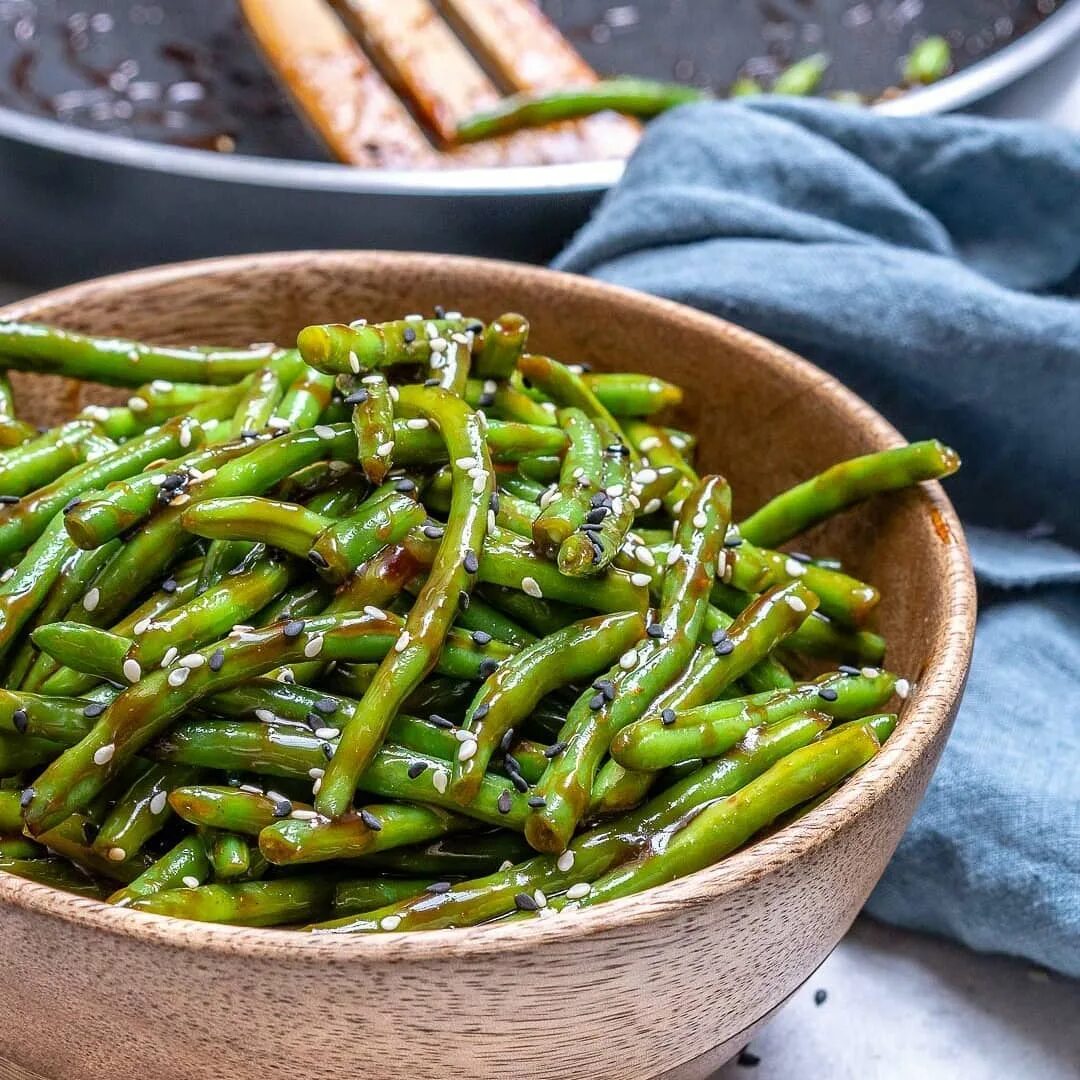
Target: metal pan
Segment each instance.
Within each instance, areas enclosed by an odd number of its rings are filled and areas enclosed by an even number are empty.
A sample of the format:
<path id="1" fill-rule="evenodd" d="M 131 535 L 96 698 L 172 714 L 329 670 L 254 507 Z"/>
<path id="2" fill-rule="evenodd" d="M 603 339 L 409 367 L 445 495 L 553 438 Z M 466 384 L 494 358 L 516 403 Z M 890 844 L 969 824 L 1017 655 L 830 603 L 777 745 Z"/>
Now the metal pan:
<path id="1" fill-rule="evenodd" d="M 29 282 L 54 282 L 148 263 L 223 253 L 293 248 L 362 246 L 474 253 L 540 261 L 553 255 L 622 171 L 618 162 L 433 172 L 356 170 L 319 159 L 320 149 L 286 108 L 263 102 L 255 111 L 263 118 L 239 132 L 238 153 L 217 153 L 154 141 L 161 134 L 143 130 L 136 139 L 48 119 L 0 84 L 0 275 Z M 722 86 L 747 59 L 764 68 L 810 50 L 800 35 L 762 42 L 762 12 L 785 17 L 819 7 L 838 19 L 847 11 L 874 6 L 852 0 L 733 0 L 719 24 L 711 0 L 642 0 L 638 5 L 596 0 L 548 0 L 547 8 L 591 62 L 601 70 L 684 76 Z M 1010 43 L 940 83 L 878 106 L 889 113 L 910 115 L 962 108 L 1032 70 L 1080 34 L 1080 0 L 1067 0 L 1061 8 Z M 243 36 L 220 43 L 221 20 L 235 14 L 218 0 L 176 0 L 159 23 L 113 21 L 133 53 L 156 55 L 175 48 L 173 15 L 208 32 L 246 74 L 237 91 L 249 92 L 255 75 Z M 831 23 L 824 22 L 825 44 L 835 59 L 829 77 L 834 87 L 879 88 L 891 81 L 912 34 L 910 29 L 885 48 L 878 35 L 849 47 L 829 38 Z M 935 20 L 951 12 L 981 44 L 992 38 L 1002 7 L 1017 11 L 1027 0 L 947 0 L 929 8 Z M 919 19 L 920 0 L 878 0 L 886 9 Z M 725 32 L 714 39 L 674 16 L 688 11 Z M 0 24 L 0 66 L 12 63 L 13 52 Z M 38 8 L 49 4 L 62 14 L 65 0 L 36 0 Z M 285 145 L 296 160 L 273 156 L 275 145 Z M 34 7 L 35 0 L 2 0 L 9 5 Z M 751 11 L 745 25 L 729 17 Z M 723 38 L 723 49 L 709 48 L 709 41 Z M 742 26 L 742 39 L 726 31 Z"/>

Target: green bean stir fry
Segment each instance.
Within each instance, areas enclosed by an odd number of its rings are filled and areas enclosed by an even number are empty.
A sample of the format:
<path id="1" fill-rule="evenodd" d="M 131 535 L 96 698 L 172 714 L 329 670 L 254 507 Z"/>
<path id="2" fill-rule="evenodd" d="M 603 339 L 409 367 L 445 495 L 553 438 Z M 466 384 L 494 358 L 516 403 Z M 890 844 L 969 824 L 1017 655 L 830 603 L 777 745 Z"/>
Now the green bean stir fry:
<path id="1" fill-rule="evenodd" d="M 196 920 L 339 934 L 442 928 L 553 915 L 639 891 L 707 866 L 820 801 L 878 752 L 912 686 L 885 666 L 885 641 L 868 625 L 881 595 L 830 558 L 791 551 L 789 542 L 816 523 L 874 495 L 952 474 L 956 453 L 931 440 L 837 463 L 736 520 L 728 481 L 696 471 L 693 435 L 674 427 L 683 391 L 656 376 L 597 372 L 529 351 L 528 320 L 510 312 L 490 322 L 443 310 L 386 323 L 307 326 L 293 348 L 162 347 L 20 323 L 0 324 L 0 369 L 53 373 L 127 389 L 125 405 L 95 405 L 47 432 L 19 420 L 5 375 L 0 403 L 0 871 L 136 910 Z"/>

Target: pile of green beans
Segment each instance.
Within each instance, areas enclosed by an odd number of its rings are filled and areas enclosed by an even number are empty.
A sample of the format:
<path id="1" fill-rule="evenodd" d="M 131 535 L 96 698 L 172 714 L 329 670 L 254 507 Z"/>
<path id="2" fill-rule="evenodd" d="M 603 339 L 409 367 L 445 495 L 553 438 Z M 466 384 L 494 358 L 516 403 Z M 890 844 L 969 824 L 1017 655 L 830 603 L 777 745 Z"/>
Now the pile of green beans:
<path id="1" fill-rule="evenodd" d="M 868 626 L 881 595 L 828 558 L 789 550 L 799 533 L 864 499 L 954 472 L 954 452 L 932 440 L 840 462 L 735 521 L 728 481 L 696 471 L 693 436 L 674 427 L 683 391 L 654 375 L 596 373 L 529 351 L 529 322 L 513 312 L 489 322 L 444 310 L 387 323 L 307 326 L 293 348 L 161 347 L 19 323 L 0 324 L 0 368 L 59 374 L 128 389 L 126 405 L 92 407 L 48 432 L 20 420 L 6 376 L 0 385 L 0 871 L 150 914 L 324 933 L 391 932 L 552 915 L 639 890 L 707 866 L 822 799 L 878 752 L 911 685 L 884 667 L 886 642 Z"/>

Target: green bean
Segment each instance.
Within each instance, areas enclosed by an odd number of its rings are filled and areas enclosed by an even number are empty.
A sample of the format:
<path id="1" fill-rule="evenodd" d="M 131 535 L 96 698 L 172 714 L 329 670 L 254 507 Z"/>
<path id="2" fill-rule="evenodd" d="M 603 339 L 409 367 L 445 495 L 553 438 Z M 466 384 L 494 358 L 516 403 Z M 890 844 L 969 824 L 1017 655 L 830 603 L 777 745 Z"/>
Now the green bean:
<path id="1" fill-rule="evenodd" d="M 210 831 L 207 836 L 210 865 L 215 880 L 222 882 L 234 881 L 248 875 L 252 867 L 251 852 L 245 839 L 237 834 L 217 831 Z"/>
<path id="2" fill-rule="evenodd" d="M 128 905 L 132 910 L 204 922 L 223 923 L 253 927 L 265 927 L 304 922 L 328 910 L 332 905 L 334 882 L 320 877 L 290 878 L 280 880 L 205 885 L 194 888 L 171 889 L 134 899 Z"/>
<path id="3" fill-rule="evenodd" d="M 334 376 L 317 371 L 305 364 L 294 378 L 269 423 L 270 427 L 279 430 L 296 430 L 314 426 L 323 416 L 331 401 L 334 388 Z"/>
<path id="4" fill-rule="evenodd" d="M 200 885 L 209 878 L 211 871 L 204 838 L 200 835 L 192 835 L 184 838 L 125 887 L 113 893 L 109 898 L 109 902 L 118 906 L 128 906 L 133 900 L 150 896 L 168 890 L 183 888 L 191 889 Z"/>
<path id="5" fill-rule="evenodd" d="M 94 850 L 112 861 L 121 861 L 142 850 L 145 844 L 168 824 L 172 816 L 168 809 L 167 797 L 171 788 L 190 783 L 197 773 L 189 767 L 155 764 L 149 767 L 120 798 L 103 822 L 93 845 Z"/>
<path id="6" fill-rule="evenodd" d="M 257 837 L 262 830 L 292 813 L 294 809 L 310 810 L 309 806 L 297 803 L 278 792 L 268 789 L 265 793 L 245 788 L 224 787 L 211 785 L 196 785 L 175 787 L 168 796 L 169 806 L 182 819 L 197 826 Z"/>
<path id="7" fill-rule="evenodd" d="M 305 327 L 298 335 L 297 345 L 305 361 L 315 369 L 330 374 L 358 375 L 397 365 L 428 365 L 433 351 L 445 348 L 455 334 L 461 335 L 469 344 L 468 333 L 482 330 L 484 325 L 476 319 L 459 318 L 406 319 L 374 324 L 324 324 Z"/>
<path id="8" fill-rule="evenodd" d="M 456 139 L 464 144 L 508 134 L 521 129 L 587 117 L 599 112 L 610 110 L 641 118 L 651 118 L 680 104 L 705 100 L 710 97 L 707 91 L 677 83 L 668 83 L 633 77 L 600 79 L 588 85 L 546 91 L 540 94 L 524 93 L 505 98 L 493 107 L 462 120 L 456 128 Z"/>
<path id="9" fill-rule="evenodd" d="M 345 858 L 352 858 L 430 840 L 467 827 L 471 824 L 467 818 L 432 807 L 392 804 L 369 804 L 336 820 L 317 817 L 290 817 L 265 827 L 259 837 L 260 850 L 273 864 L 289 866 Z"/>
<path id="10" fill-rule="evenodd" d="M 574 624 L 529 646 L 505 664 L 483 684 L 467 710 L 463 727 L 473 737 L 461 742 L 452 773 L 451 791 L 463 805 L 471 801 L 491 760 L 507 732 L 522 723 L 543 698 L 559 687 L 600 673 L 644 636 L 644 620 L 635 613 L 599 617 Z"/>
<path id="11" fill-rule="evenodd" d="M 898 683 L 896 676 L 874 670 L 873 674 L 861 675 L 832 674 L 794 688 L 720 701 L 688 709 L 672 709 L 666 717 L 651 715 L 622 729 L 611 743 L 611 756 L 627 769 L 652 771 L 694 758 L 715 757 L 729 749 L 750 731 L 764 723 L 773 723 L 792 714 L 812 709 L 834 718 L 853 719 L 875 712 L 889 699 Z M 907 684 L 903 681 L 900 685 L 906 694 Z"/>
<path id="12" fill-rule="evenodd" d="M 511 616 L 537 636 L 544 636 L 556 632 L 573 622 L 588 617 L 588 611 L 584 608 L 568 605 L 527 594 L 509 586 L 480 584 L 479 593 L 495 607 Z M 645 610 L 638 604 L 634 610 Z"/>
<path id="13" fill-rule="evenodd" d="M 708 606 L 708 593 L 731 514 L 731 492 L 725 481 L 715 476 L 703 480 L 689 498 L 677 526 L 677 554 L 669 560 L 662 591 L 657 628 L 639 648 L 627 652 L 609 674 L 607 684 L 587 692 L 572 706 L 558 740 L 564 747 L 540 781 L 537 790 L 543 804 L 534 810 L 526 825 L 526 838 L 538 851 L 562 852 L 588 807 L 596 772 L 614 734 L 643 714 L 652 700 L 685 670 L 693 652 Z"/>
<path id="14" fill-rule="evenodd" d="M 740 534 L 760 546 L 777 547 L 822 520 L 874 494 L 906 487 L 921 481 L 944 478 L 959 469 L 960 461 L 957 453 L 934 439 L 854 458 L 833 466 L 822 473 L 776 496 L 740 524 Z"/>
<path id="15" fill-rule="evenodd" d="M 45 858 L 23 859 L 0 859 L 0 873 L 6 873 L 53 888 L 95 899 L 102 899 L 106 891 L 99 882 L 88 876 L 76 866 L 62 858 Z"/>
<path id="16" fill-rule="evenodd" d="M 531 536 L 540 551 L 550 557 L 556 556 L 562 543 L 585 522 L 592 509 L 591 498 L 603 491 L 605 462 L 603 437 L 597 425 L 579 408 L 566 408 L 558 412 L 558 424 L 566 433 L 569 444 L 561 465 L 558 488 L 544 504 L 531 524 Z M 603 516 L 602 508 L 597 507 L 592 516 Z"/>
<path id="17" fill-rule="evenodd" d="M 584 372 L 583 377 L 585 383 L 612 415 L 620 418 L 629 417 L 646 417 L 681 404 L 683 397 L 682 389 L 671 383 L 653 376 L 629 373 L 605 373 Z"/>
<path id="18" fill-rule="evenodd" d="M 370 689 L 350 716 L 344 719 L 339 750 L 330 763 L 315 805 L 321 814 L 332 818 L 339 817 L 348 809 L 359 777 L 371 760 L 402 700 L 432 671 L 463 594 L 475 580 L 486 527 L 486 512 L 495 486 L 480 418 L 459 399 L 438 388 L 402 387 L 397 405 L 406 415 L 416 413 L 437 424 L 445 441 L 454 472 L 452 502 L 448 523 L 427 578 L 407 618 L 403 632 L 380 666 Z"/>
<path id="19" fill-rule="evenodd" d="M 84 460 L 83 441 L 95 431 L 93 423 L 76 420 L 63 425 L 0 455 L 0 491 L 7 496 L 22 496 L 53 481 Z"/>
<path id="20" fill-rule="evenodd" d="M 256 370 L 267 358 L 281 352 L 272 346 L 254 346 L 248 349 L 202 348 L 184 348 L 157 346 L 111 338 L 98 338 L 39 324 L 8 321 L 0 324 L 0 355 L 8 368 L 36 372 L 47 372 L 114 386 L 136 386 L 155 379 L 183 382 L 223 384 L 234 382 Z"/>
<path id="21" fill-rule="evenodd" d="M 771 92 L 780 95 L 806 96 L 813 93 L 820 84 L 830 64 L 830 59 L 825 53 L 816 53 L 793 63 L 778 75 L 774 81 Z"/>
<path id="22" fill-rule="evenodd" d="M 31 860 L 45 857 L 47 853 L 45 848 L 34 842 L 19 836 L 7 837 L 0 836 L 0 864 L 12 860 Z"/>
<path id="23" fill-rule="evenodd" d="M 480 351 L 477 362 L 478 371 L 486 377 L 505 378 L 514 370 L 527 344 L 529 329 L 528 320 L 522 315 L 511 312 L 499 316 L 481 331 Z"/>
<path id="24" fill-rule="evenodd" d="M 151 857 L 143 853 L 125 853 L 123 858 L 113 859 L 96 851 L 90 844 L 90 837 L 94 834 L 93 821 L 83 814 L 75 813 L 37 837 L 38 841 L 53 852 L 73 862 L 94 875 L 125 883 L 131 882 L 141 875 L 153 862 Z"/>
<path id="25" fill-rule="evenodd" d="M 339 916 L 364 912 L 419 894 L 434 882 L 431 877 L 423 878 L 378 878 L 356 879 L 338 883 L 334 890 L 333 912 Z"/>
<path id="26" fill-rule="evenodd" d="M 474 595 L 470 597 L 469 607 L 459 611 L 454 626 L 474 633 L 487 634 L 520 650 L 538 640 L 536 635 L 479 597 Z"/>
<path id="27" fill-rule="evenodd" d="M 793 752 L 734 794 L 691 813 L 661 832 L 640 856 L 598 878 L 584 895 L 575 894 L 567 899 L 583 907 L 636 892 L 707 867 L 743 845 L 782 814 L 836 784 L 871 759 L 880 748 L 879 736 L 869 723 L 855 721 L 816 742 Z"/>
<path id="28" fill-rule="evenodd" d="M 489 417 L 494 415 L 503 420 L 519 422 L 535 426 L 554 426 L 556 421 L 554 404 L 535 401 L 510 382 L 505 381 L 470 379 L 466 384 L 464 398 L 471 407 L 484 410 Z"/>
<path id="29" fill-rule="evenodd" d="M 909 84 L 929 84 L 939 80 L 947 75 L 952 63 L 951 50 L 947 40 L 938 34 L 925 38 L 914 46 L 904 61 L 903 74 L 904 81 Z"/>
<path id="30" fill-rule="evenodd" d="M 635 420 L 627 420 L 623 428 L 631 444 L 651 469 L 674 469 L 680 476 L 662 497 L 663 504 L 671 514 L 677 515 L 697 482 L 697 475 L 694 469 L 690 466 L 665 429 Z"/>
<path id="31" fill-rule="evenodd" d="M 364 377 L 361 385 L 345 399 L 353 405 L 352 422 L 356 438 L 358 459 L 365 475 L 372 484 L 381 484 L 392 464 L 395 444 L 394 409 L 389 384 L 382 374 L 372 374 Z"/>

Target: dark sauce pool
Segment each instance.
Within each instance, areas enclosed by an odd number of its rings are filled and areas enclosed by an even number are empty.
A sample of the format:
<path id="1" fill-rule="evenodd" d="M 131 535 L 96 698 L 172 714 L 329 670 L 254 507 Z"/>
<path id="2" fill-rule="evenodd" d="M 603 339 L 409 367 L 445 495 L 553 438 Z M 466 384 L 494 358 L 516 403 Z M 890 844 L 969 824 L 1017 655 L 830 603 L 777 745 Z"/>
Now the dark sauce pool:
<path id="1" fill-rule="evenodd" d="M 323 160 L 327 157 L 262 63 L 233 4 L 225 0 L 145 0 L 0 0 L 0 105 L 90 129 L 175 145 L 276 157 Z M 1064 0 L 636 0 L 542 0 L 542 7 L 595 68 L 604 73 L 631 73 L 712 87 L 720 94 L 740 74 L 768 80 L 795 59 L 822 50 L 832 58 L 821 92 L 854 90 L 873 99 L 897 81 L 902 61 L 914 43 L 931 34 L 943 34 L 952 46 L 954 65 L 962 68 L 1003 46 L 1053 12 Z"/>

